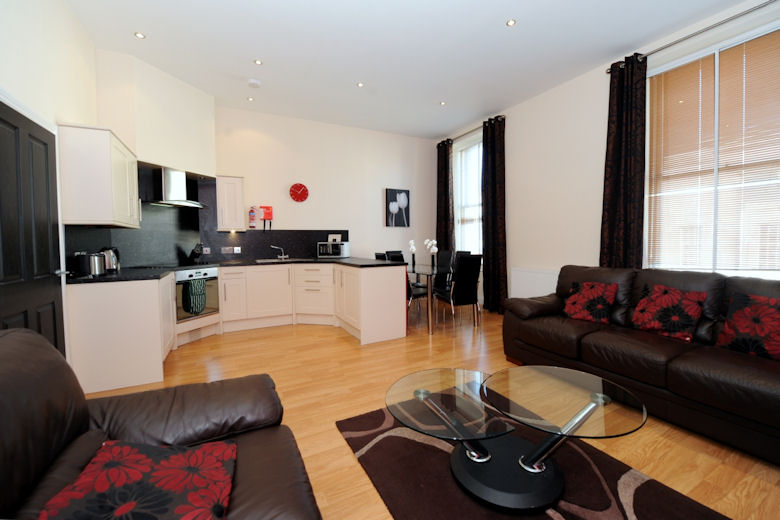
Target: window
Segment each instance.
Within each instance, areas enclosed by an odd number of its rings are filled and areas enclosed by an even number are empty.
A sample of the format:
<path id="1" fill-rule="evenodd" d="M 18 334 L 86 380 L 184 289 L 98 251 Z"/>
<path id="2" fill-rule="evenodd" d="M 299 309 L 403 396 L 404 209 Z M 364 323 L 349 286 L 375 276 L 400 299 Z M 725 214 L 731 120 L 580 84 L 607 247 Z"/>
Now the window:
<path id="1" fill-rule="evenodd" d="M 780 30 L 706 56 L 687 64 L 649 78 L 649 168 L 646 206 L 647 210 L 646 256 L 648 267 L 717 271 L 732 274 L 780 278 L 780 66 Z"/>
<path id="2" fill-rule="evenodd" d="M 481 196 L 482 162 L 482 128 L 467 135 L 453 143 L 453 173 L 455 245 L 457 250 L 465 250 L 475 254 L 482 254 L 482 200 Z"/>

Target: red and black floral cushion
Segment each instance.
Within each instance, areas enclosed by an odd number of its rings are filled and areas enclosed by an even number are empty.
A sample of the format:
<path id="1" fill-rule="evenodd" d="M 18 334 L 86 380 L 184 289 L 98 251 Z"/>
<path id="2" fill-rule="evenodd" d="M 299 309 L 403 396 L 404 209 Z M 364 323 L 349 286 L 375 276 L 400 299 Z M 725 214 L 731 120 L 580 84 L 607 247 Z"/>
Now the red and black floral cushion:
<path id="1" fill-rule="evenodd" d="M 723 329 L 719 336 L 716 344 L 733 350 L 780 361 L 780 298 L 773 298 L 739 293 L 732 297 Z"/>
<path id="2" fill-rule="evenodd" d="M 565 303 L 564 313 L 570 318 L 601 323 L 609 323 L 610 309 L 615 300 L 619 284 L 615 283 L 610 284 L 599 282 L 574 282 Z"/>
<path id="3" fill-rule="evenodd" d="M 635 326 L 643 330 L 653 331 L 659 334 L 691 342 L 695 328 L 702 314 L 702 307 L 706 297 L 706 292 L 689 291 L 688 292 L 658 284 L 653 286 L 652 291 L 645 285 L 644 296 L 638 303 L 633 313 L 632 320 Z"/>
<path id="4" fill-rule="evenodd" d="M 189 520 L 215 520 L 224 518 L 227 511 L 237 450 L 235 441 L 223 441 L 207 443 L 194 448 L 154 446 L 116 441 L 106 441 L 75 481 L 49 500 L 39 516 L 39 520 L 52 519 L 98 520 L 109 519 L 140 520 L 178 519 Z"/>

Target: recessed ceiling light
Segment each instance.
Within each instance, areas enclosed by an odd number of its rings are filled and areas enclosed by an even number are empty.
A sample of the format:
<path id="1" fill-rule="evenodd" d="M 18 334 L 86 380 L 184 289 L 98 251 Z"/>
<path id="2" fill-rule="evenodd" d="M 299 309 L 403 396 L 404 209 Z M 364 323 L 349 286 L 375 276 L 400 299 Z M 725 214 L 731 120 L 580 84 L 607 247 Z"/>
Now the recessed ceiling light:
<path id="1" fill-rule="evenodd" d="M 356 86 L 360 88 L 364 87 L 364 83 L 362 82 L 357 82 Z"/>
<path id="2" fill-rule="evenodd" d="M 512 27 L 516 24 L 516 20 L 514 19 L 508 19 L 506 22 L 506 26 L 508 27 Z"/>
<path id="3" fill-rule="evenodd" d="M 135 32 L 134 35 L 137 39 L 144 39 L 146 38 L 145 34 L 144 34 L 140 32 Z"/>
<path id="4" fill-rule="evenodd" d="M 445 106 L 446 104 L 446 102 L 445 101 L 441 101 L 440 104 L 440 106 Z"/>
<path id="5" fill-rule="evenodd" d="M 255 59 L 254 62 L 254 64 L 258 65 L 262 65 L 263 64 L 262 60 L 258 59 Z"/>
<path id="6" fill-rule="evenodd" d="M 248 86 L 251 88 L 259 88 L 261 84 L 262 83 L 258 80 L 254 78 L 250 78 L 248 81 Z"/>
<path id="7" fill-rule="evenodd" d="M 246 97 L 247 101 L 251 102 L 255 100 L 254 99 L 253 97 L 247 97 L 247 99 Z"/>

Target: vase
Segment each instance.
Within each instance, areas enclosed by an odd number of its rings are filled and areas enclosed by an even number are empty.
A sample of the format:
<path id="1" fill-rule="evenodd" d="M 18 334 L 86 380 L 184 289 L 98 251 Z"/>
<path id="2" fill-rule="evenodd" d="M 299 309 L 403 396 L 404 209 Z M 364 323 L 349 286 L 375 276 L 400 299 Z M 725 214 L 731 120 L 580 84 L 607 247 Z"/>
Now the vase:
<path id="1" fill-rule="evenodd" d="M 415 269 L 415 253 L 412 253 L 411 256 L 412 267 L 412 271 L 416 270 Z"/>
<path id="2" fill-rule="evenodd" d="M 431 265 L 432 269 L 435 269 L 436 265 L 435 264 L 435 256 L 433 253 L 431 256 Z"/>

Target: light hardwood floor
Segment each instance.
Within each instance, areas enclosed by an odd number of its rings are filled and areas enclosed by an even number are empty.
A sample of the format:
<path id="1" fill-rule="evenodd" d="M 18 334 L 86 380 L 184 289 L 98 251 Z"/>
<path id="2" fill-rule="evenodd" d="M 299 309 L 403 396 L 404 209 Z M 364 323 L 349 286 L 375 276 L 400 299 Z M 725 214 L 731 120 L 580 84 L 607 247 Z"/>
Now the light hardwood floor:
<path id="1" fill-rule="evenodd" d="M 432 337 L 427 334 L 424 317 L 418 320 L 413 310 L 407 338 L 360 347 L 358 341 L 340 328 L 309 325 L 283 326 L 213 336 L 181 347 L 169 355 L 164 365 L 165 383 L 90 395 L 102 396 L 158 387 L 231 378 L 256 373 L 269 373 L 275 381 L 285 410 L 283 422 L 293 430 L 305 462 L 319 506 L 325 519 L 388 519 L 390 514 L 335 426 L 335 421 L 383 407 L 385 392 L 394 381 L 410 372 L 435 367 L 458 367 L 491 373 L 513 365 L 504 358 L 501 331 L 502 316 L 484 312 L 481 327 L 473 329 L 469 313 L 464 312 L 462 322 L 441 324 Z M 739 519 L 761 519 L 780 518 L 780 468 L 651 417 L 639 432 L 621 438 L 593 441 L 593 445 L 663 483 L 728 516 Z"/>

